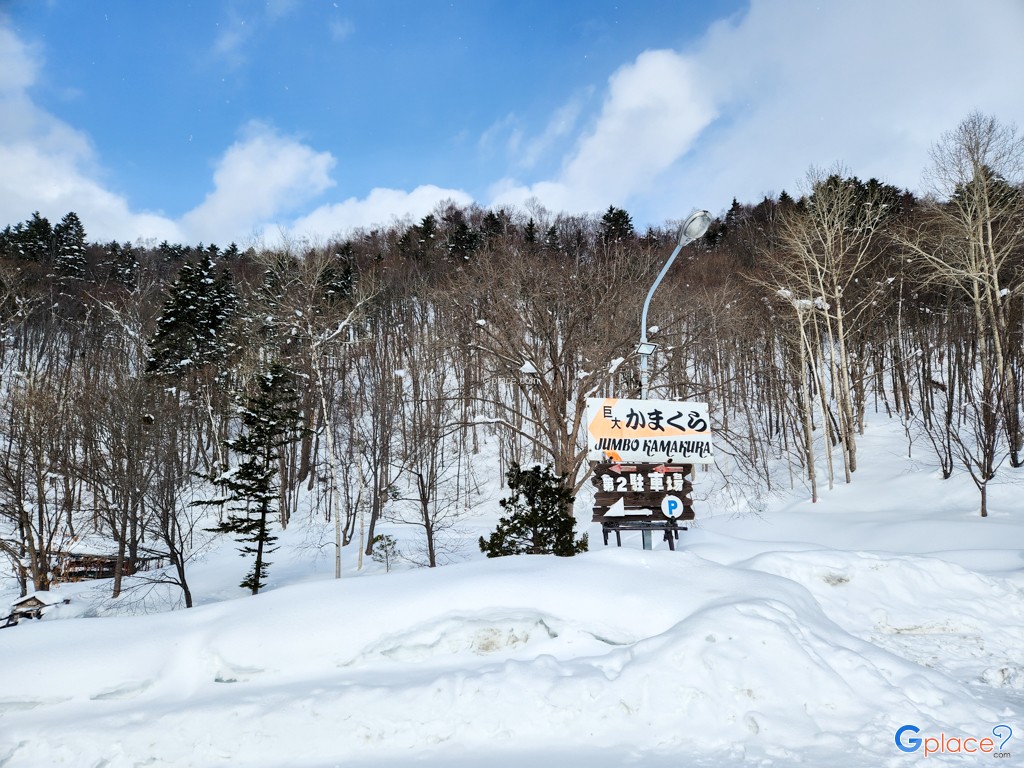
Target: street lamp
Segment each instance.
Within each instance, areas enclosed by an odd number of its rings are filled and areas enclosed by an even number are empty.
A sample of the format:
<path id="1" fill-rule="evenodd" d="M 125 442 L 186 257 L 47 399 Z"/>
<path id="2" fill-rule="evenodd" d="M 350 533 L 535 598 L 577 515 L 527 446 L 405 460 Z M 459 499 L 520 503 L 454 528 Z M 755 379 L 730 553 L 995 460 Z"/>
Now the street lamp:
<path id="1" fill-rule="evenodd" d="M 678 243 L 648 292 L 642 311 L 641 330 L 640 342 L 636 350 L 640 356 L 641 399 L 647 399 L 648 391 L 648 358 L 657 350 L 657 345 L 647 340 L 647 319 L 650 302 L 655 291 L 683 247 L 704 235 L 713 220 L 708 210 L 698 210 L 690 215 L 683 224 L 680 230 Z"/>

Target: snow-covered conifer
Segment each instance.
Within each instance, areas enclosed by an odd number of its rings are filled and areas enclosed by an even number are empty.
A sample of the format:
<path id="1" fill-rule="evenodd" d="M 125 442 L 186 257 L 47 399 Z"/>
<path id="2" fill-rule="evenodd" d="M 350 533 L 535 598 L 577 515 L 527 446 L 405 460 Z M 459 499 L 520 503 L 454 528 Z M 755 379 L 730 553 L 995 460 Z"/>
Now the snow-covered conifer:
<path id="1" fill-rule="evenodd" d="M 279 510 L 280 490 L 280 474 L 279 449 L 295 437 L 299 429 L 299 412 L 296 406 L 297 394 L 291 373 L 281 364 L 276 362 L 253 378 L 252 391 L 240 402 L 241 431 L 236 437 L 227 441 L 226 446 L 238 457 L 239 463 L 210 478 L 214 485 L 225 490 L 225 496 L 201 503 L 228 507 L 229 514 L 213 531 L 235 534 L 243 557 L 253 555 L 253 567 L 239 585 L 255 594 L 264 586 L 269 562 L 265 559 L 274 549 L 276 538 L 271 532 L 271 521 Z"/>

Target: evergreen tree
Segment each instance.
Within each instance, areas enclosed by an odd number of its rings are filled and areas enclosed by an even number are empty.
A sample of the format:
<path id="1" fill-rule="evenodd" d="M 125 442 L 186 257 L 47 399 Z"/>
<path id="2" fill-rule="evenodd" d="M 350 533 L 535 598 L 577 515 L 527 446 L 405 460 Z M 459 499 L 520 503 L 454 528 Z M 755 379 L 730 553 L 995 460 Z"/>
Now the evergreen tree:
<path id="1" fill-rule="evenodd" d="M 56 272 L 63 277 L 79 280 L 85 279 L 86 273 L 86 234 L 83 226 L 77 214 L 72 211 L 66 214 L 62 219 L 53 229 L 52 236 Z"/>
<path id="2" fill-rule="evenodd" d="M 130 242 L 120 244 L 116 241 L 112 241 L 104 247 L 105 257 L 102 266 L 107 278 L 125 286 L 130 286 L 134 284 L 140 266 L 137 252 Z"/>
<path id="3" fill-rule="evenodd" d="M 525 470 L 513 462 L 506 476 L 511 496 L 498 502 L 508 514 L 500 519 L 498 526 L 487 540 L 480 536 L 479 548 L 489 557 L 523 554 L 553 554 L 561 556 L 570 556 L 587 550 L 588 535 L 575 540 L 575 520 L 569 512 L 569 506 L 574 498 L 566 484 L 566 475 L 555 476 L 549 464 L 543 468 L 536 466 Z"/>
<path id="4" fill-rule="evenodd" d="M 980 219 L 991 213 L 982 205 L 982 201 L 1000 210 L 1019 211 L 1021 206 L 1022 189 L 1010 184 L 1004 176 L 986 165 L 981 165 L 975 169 L 972 179 L 956 184 L 948 203 Z M 888 193 L 887 200 L 901 194 L 898 189 L 889 185 L 884 185 Z M 874 178 L 867 183 L 878 183 Z"/>
<path id="5" fill-rule="evenodd" d="M 185 247 L 180 244 L 171 244 L 165 240 L 157 247 L 157 251 L 162 261 L 167 264 L 172 264 L 182 261 L 185 257 Z"/>
<path id="6" fill-rule="evenodd" d="M 558 234 L 555 226 L 551 225 L 545 233 L 544 241 L 544 245 L 551 249 L 557 250 L 561 250 L 561 245 L 559 241 Z"/>
<path id="7" fill-rule="evenodd" d="M 279 512 L 280 484 L 279 472 L 280 466 L 279 449 L 294 439 L 299 429 L 299 412 L 295 404 L 298 397 L 291 372 L 275 361 L 265 372 L 254 377 L 253 390 L 240 406 L 241 430 L 238 436 L 224 444 L 240 458 L 237 465 L 209 479 L 227 493 L 224 497 L 201 504 L 227 506 L 229 513 L 224 521 L 211 530 L 235 535 L 240 545 L 239 550 L 243 557 L 253 556 L 253 567 L 240 585 L 255 594 L 264 586 L 268 568 L 271 563 L 265 558 L 275 550 L 276 537 L 271 532 L 271 519 Z"/>
<path id="8" fill-rule="evenodd" d="M 7 259 L 13 259 L 16 255 L 16 244 L 18 232 L 8 224 L 0 234 L 0 258 Z"/>
<path id="9" fill-rule="evenodd" d="M 435 242 L 437 235 L 437 219 L 433 214 L 429 214 L 423 218 L 419 224 L 413 226 L 403 234 L 399 241 L 399 247 L 403 254 L 407 255 L 421 262 L 429 262 L 435 247 Z"/>
<path id="10" fill-rule="evenodd" d="M 848 218 L 850 227 L 854 227 L 862 216 L 861 208 L 868 203 L 882 207 L 881 216 L 875 225 L 882 225 L 898 216 L 901 212 L 903 193 L 898 187 L 883 183 L 874 178 L 865 183 L 855 176 L 846 178 L 836 174 L 832 174 L 816 186 L 807 200 L 807 205 L 813 209 L 822 199 L 827 200 L 836 194 L 836 190 L 844 187 L 848 189 L 853 199 Z"/>
<path id="11" fill-rule="evenodd" d="M 351 243 L 345 243 L 334 255 L 334 259 L 327 267 L 319 277 L 320 285 L 324 292 L 326 301 L 330 305 L 347 300 L 352 297 L 358 280 Z"/>
<path id="12" fill-rule="evenodd" d="M 428 214 L 421 221 L 417 228 L 416 234 L 418 243 L 424 248 L 429 247 L 429 243 L 435 237 L 437 229 L 437 222 L 436 217 L 432 214 Z"/>
<path id="13" fill-rule="evenodd" d="M 648 248 L 652 248 L 659 247 L 662 241 L 662 238 L 658 231 L 652 226 L 648 226 L 647 230 L 641 239 L 641 244 Z"/>
<path id="14" fill-rule="evenodd" d="M 725 216 L 724 227 L 729 234 L 736 229 L 742 222 L 744 217 L 744 210 L 735 197 L 734 197 L 731 205 Z"/>
<path id="15" fill-rule="evenodd" d="M 526 225 L 524 231 L 524 239 L 526 243 L 533 244 L 537 242 L 538 236 L 537 226 L 535 221 L 531 216 Z"/>
<path id="16" fill-rule="evenodd" d="M 625 210 L 611 206 L 601 218 L 601 236 L 604 243 L 622 242 L 633 238 L 635 234 L 631 217 Z"/>
<path id="17" fill-rule="evenodd" d="M 52 262 L 53 250 L 53 230 L 48 220 L 36 210 L 28 221 L 17 229 L 16 253 L 19 258 L 44 263 Z"/>
<path id="18" fill-rule="evenodd" d="M 147 364 L 147 371 L 168 374 L 179 374 L 224 362 L 230 350 L 225 333 L 236 313 L 237 299 L 227 270 L 217 271 L 213 259 L 208 257 L 195 264 L 185 263 L 172 287 L 162 315 L 157 321 L 157 329 L 151 341 L 152 353 Z"/>
<path id="19" fill-rule="evenodd" d="M 492 211 L 488 211 L 484 216 L 481 228 L 483 236 L 489 245 L 494 243 L 503 235 L 505 226 L 502 218 Z M 500 213 L 504 214 L 504 210 Z"/>
<path id="20" fill-rule="evenodd" d="M 470 227 L 462 210 L 454 206 L 450 206 L 445 212 L 442 218 L 442 222 L 444 226 L 445 244 L 449 257 L 465 260 L 477 249 L 480 239 L 479 234 Z"/>

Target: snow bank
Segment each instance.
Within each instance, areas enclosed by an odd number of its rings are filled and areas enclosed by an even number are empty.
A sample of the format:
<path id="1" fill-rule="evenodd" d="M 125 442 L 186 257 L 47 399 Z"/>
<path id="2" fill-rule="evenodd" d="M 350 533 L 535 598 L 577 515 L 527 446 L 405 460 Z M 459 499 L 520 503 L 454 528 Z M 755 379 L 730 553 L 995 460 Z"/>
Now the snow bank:
<path id="1" fill-rule="evenodd" d="M 900 657 L 874 636 L 913 626 L 992 633 L 1000 614 L 1020 623 L 1023 600 L 1014 586 L 927 558 L 880 558 L 854 553 L 790 552 L 765 554 L 730 568 L 688 553 L 607 549 L 575 558 L 517 557 L 379 577 L 307 584 L 185 612 L 142 617 L 46 622 L 0 634 L 0 658 L 5 659 L 0 697 L 0 764 L 10 766 L 77 765 L 327 765 L 351 761 L 397 765 L 413 758 L 443 760 L 535 752 L 604 750 L 603 764 L 628 764 L 640 744 L 646 756 L 688 755 L 692 765 L 727 760 L 782 765 L 819 755 L 846 754 L 849 766 L 872 766 L 895 756 L 891 736 L 903 722 L 932 723 L 961 730 L 993 725 L 1005 716 L 977 691 L 946 673 Z M 944 625 L 916 599 L 926 590 L 953 594 L 956 623 Z M 896 577 L 906 591 L 881 612 L 871 610 L 871 593 Z M 1007 646 L 1020 651 L 1020 636 Z"/>

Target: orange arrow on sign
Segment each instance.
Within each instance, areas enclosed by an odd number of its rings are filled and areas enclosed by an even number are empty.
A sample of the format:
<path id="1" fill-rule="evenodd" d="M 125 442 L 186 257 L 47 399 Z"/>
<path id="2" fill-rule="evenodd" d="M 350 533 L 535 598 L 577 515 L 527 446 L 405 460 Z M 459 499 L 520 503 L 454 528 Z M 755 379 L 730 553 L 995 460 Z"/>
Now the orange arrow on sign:
<path id="1" fill-rule="evenodd" d="M 616 464 L 609 467 L 609 471 L 617 473 L 628 472 L 635 472 L 637 467 L 633 466 L 625 466 L 618 464 Z"/>

